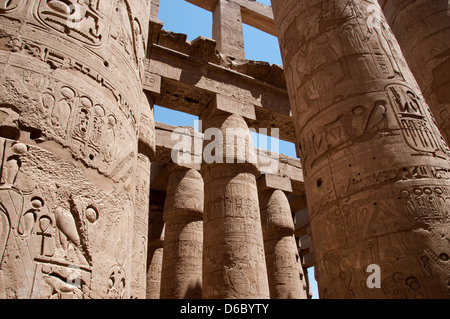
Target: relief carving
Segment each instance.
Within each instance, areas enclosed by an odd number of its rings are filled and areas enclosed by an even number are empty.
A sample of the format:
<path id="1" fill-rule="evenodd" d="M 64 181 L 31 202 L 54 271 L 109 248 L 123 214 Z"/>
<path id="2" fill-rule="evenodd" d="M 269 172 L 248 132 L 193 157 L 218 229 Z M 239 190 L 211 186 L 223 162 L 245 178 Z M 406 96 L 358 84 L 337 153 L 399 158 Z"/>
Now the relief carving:
<path id="1" fill-rule="evenodd" d="M 426 295 L 422 285 L 415 275 L 405 275 L 400 272 L 396 272 L 390 277 L 384 279 L 382 284 L 382 288 L 387 298 L 394 299 L 424 299 Z"/>
<path id="2" fill-rule="evenodd" d="M 87 2 L 80 0 L 40 0 L 38 7 L 37 15 L 42 23 L 62 33 L 66 34 L 70 37 L 83 43 L 93 46 L 101 46 L 108 35 L 107 32 L 107 26 L 104 20 L 104 14 L 103 10 L 106 5 L 100 6 L 100 0 L 95 0 Z"/>
<path id="3" fill-rule="evenodd" d="M 1 139 L 1 154 L 2 160 L 0 186 L 0 267 L 8 273 L 14 273 L 15 281 L 11 281 L 8 277 L 2 278 L 4 293 L 8 296 L 10 291 L 15 291 L 15 296 L 22 298 L 83 298 L 89 296 L 89 287 L 91 272 L 90 267 L 91 257 L 86 253 L 85 236 L 74 218 L 73 211 L 60 206 L 55 211 L 45 202 L 40 189 L 29 176 L 21 170 L 21 157 L 27 156 L 28 147 L 24 144 Z M 34 270 L 22 273 L 24 269 Z M 20 266 L 15 263 L 13 258 L 19 262 Z"/>
<path id="4" fill-rule="evenodd" d="M 380 99 L 370 106 L 362 105 L 354 106 L 350 111 L 343 113 L 333 122 L 325 124 L 316 130 L 311 130 L 306 133 L 302 139 L 300 152 L 305 164 L 312 160 L 312 167 L 320 160 L 322 155 L 331 150 L 335 151 L 355 144 L 367 141 L 375 137 L 379 133 L 383 132 L 388 129 L 387 114 L 387 101 Z"/>
<path id="5" fill-rule="evenodd" d="M 434 153 L 441 152 L 444 154 L 450 154 L 448 147 L 445 142 L 436 125 L 434 118 L 431 117 L 431 113 L 422 98 L 417 95 L 413 90 L 405 86 L 397 85 L 390 85 L 387 89 L 392 104 L 395 108 L 397 119 L 401 128 L 403 136 L 407 144 L 413 149 L 420 152 Z"/>

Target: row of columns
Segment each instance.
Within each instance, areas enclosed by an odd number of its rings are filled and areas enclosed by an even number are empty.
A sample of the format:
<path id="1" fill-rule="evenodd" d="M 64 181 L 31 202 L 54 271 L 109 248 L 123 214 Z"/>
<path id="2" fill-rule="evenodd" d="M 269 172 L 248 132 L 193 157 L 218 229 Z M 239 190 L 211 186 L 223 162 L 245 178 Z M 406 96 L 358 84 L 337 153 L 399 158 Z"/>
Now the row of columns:
<path id="1" fill-rule="evenodd" d="M 151 222 L 162 223 L 154 217 L 163 210 L 164 228 L 162 235 L 149 235 L 149 256 L 147 286 L 147 298 L 177 299 L 268 298 L 307 298 L 305 278 L 301 265 L 294 236 L 294 227 L 289 202 L 283 190 L 270 187 L 264 180 L 264 175 L 257 184 L 259 174 L 256 164 L 250 160 L 254 151 L 248 126 L 243 116 L 221 110 L 221 101 L 230 102 L 219 97 L 202 116 L 204 129 L 218 128 L 223 135 L 223 142 L 235 137 L 229 135 L 228 127 L 241 133 L 234 142 L 233 161 L 229 158 L 222 163 L 204 163 L 196 167 L 188 167 L 184 165 L 169 164 L 169 176 L 164 208 L 155 204 Z M 226 146 L 224 142 L 222 152 L 226 154 Z M 212 141 L 205 141 L 205 148 Z"/>

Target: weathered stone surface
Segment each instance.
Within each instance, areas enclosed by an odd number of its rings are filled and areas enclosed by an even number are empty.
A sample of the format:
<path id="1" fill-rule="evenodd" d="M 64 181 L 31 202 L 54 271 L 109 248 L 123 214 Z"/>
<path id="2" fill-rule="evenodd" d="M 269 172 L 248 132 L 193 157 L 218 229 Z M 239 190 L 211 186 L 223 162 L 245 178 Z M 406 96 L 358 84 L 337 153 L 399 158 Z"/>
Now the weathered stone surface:
<path id="1" fill-rule="evenodd" d="M 276 36 L 276 30 L 275 25 L 273 19 L 273 13 L 270 7 L 263 4 L 259 2 L 250 0 L 227 0 L 241 7 L 242 22 L 272 35 Z M 212 11 L 216 8 L 217 0 L 186 0 L 186 1 L 196 5 L 208 11 Z"/>
<path id="2" fill-rule="evenodd" d="M 450 45 L 449 40 L 450 36 L 449 1 L 429 0 L 412 1 L 408 0 L 393 1 L 389 0 L 379 0 L 386 18 L 401 47 L 410 68 L 415 77 L 432 112 L 443 136 L 448 144 L 450 143 L 450 82 L 449 78 L 450 64 Z"/>
<path id="3" fill-rule="evenodd" d="M 411 297 L 448 298 L 449 248 L 449 150 L 440 133 L 401 52 L 400 48 L 376 2 L 359 0 L 346 1 L 272 0 L 280 43 L 304 176 L 314 244 L 317 277 L 321 298 L 406 298 Z M 370 289 L 367 284 L 367 267 L 374 263 L 381 267 L 381 289 Z"/>
<path id="4" fill-rule="evenodd" d="M 0 13 L 0 113 L 2 165 L 1 227 L 0 236 L 0 298 L 145 298 L 145 264 L 147 239 L 148 191 L 149 163 L 148 158 L 138 156 L 138 134 L 141 109 L 148 107 L 148 102 L 142 98 L 142 82 L 147 41 L 149 2 L 109 1 L 3 1 Z M 141 168 L 140 178 L 134 179 Z M 78 19 L 72 19 L 70 15 L 78 15 Z M 152 148 L 150 136 L 147 144 Z"/>
<path id="5" fill-rule="evenodd" d="M 378 0 L 349 0 L 274 0 L 276 28 L 272 8 L 252 0 L 186 0 L 213 13 L 213 39 L 201 37 L 188 42 L 186 34 L 162 30 L 163 22 L 158 20 L 159 1 L 0 0 L 0 298 L 311 298 L 306 269 L 315 265 L 321 298 L 449 298 L 449 260 L 450 167 L 448 97 L 448 5 L 444 1 Z M 242 22 L 279 37 L 285 67 L 245 59 Z M 280 139 L 295 142 L 300 160 L 253 147 L 249 129 L 278 129 Z M 190 128 L 154 123 L 154 104 L 200 116 L 202 134 Z M 369 288 L 367 270 L 374 264 L 380 266 L 380 289 Z"/>
<path id="6" fill-rule="evenodd" d="M 270 293 L 270 298 L 275 299 L 307 299 L 306 284 L 303 283 L 304 277 L 294 236 L 294 226 L 289 203 L 287 198 L 283 191 L 279 189 L 269 188 L 263 189 L 259 189 L 259 198 L 261 214 L 261 219 L 264 241 L 264 245 Z"/>
<path id="7" fill-rule="evenodd" d="M 223 149 L 223 155 L 228 161 L 207 163 L 203 162 L 202 169 L 205 185 L 204 238 L 203 269 L 203 298 L 209 299 L 220 298 L 269 298 L 269 292 L 259 209 L 258 194 L 255 176 L 257 172 L 256 167 L 249 159 L 253 147 L 246 122 L 242 117 L 217 110 L 205 113 L 202 117 L 205 130 L 209 128 L 218 128 L 224 136 L 223 141 L 216 146 L 216 153 Z M 224 141 L 228 139 L 227 128 L 240 128 L 240 142 L 234 142 L 233 156 L 228 153 Z M 205 138 L 204 144 L 206 149 L 209 145 L 217 142 L 210 142 Z"/>
<path id="8" fill-rule="evenodd" d="M 163 256 L 163 246 L 165 233 L 163 215 L 163 209 L 165 198 L 165 193 L 152 190 L 150 201 L 151 202 L 149 216 L 148 239 L 147 268 L 146 299 L 160 299 L 162 266 Z"/>
<path id="9" fill-rule="evenodd" d="M 241 7 L 237 4 L 231 1 L 222 0 L 218 0 L 215 8 L 213 12 L 213 29 L 212 31 L 213 37 L 217 42 L 217 47 L 219 51 L 228 56 L 239 59 L 245 59 L 244 43 L 241 13 Z"/>
<path id="10" fill-rule="evenodd" d="M 203 206 L 204 200 L 203 191 L 204 187 L 202 177 L 197 170 L 180 167 L 174 167 L 171 172 L 169 179 L 166 200 L 164 206 L 165 234 L 161 281 L 161 299 L 200 299 L 202 295 L 202 263 L 203 241 Z"/>
<path id="11" fill-rule="evenodd" d="M 191 42 L 186 40 L 186 35 L 165 31 L 161 31 L 162 25 L 155 22 L 150 22 L 150 39 L 149 58 L 146 64 L 146 77 L 151 79 L 157 74 L 162 81 L 157 82 L 161 89 L 161 94 L 155 98 L 155 104 L 199 116 L 217 93 L 227 97 L 255 107 L 256 120 L 249 122 L 254 129 L 276 127 L 280 129 L 280 138 L 291 142 L 295 140 L 290 108 L 288 99 L 283 71 L 281 67 L 263 62 L 238 59 L 231 59 L 215 49 L 213 40 L 201 37 Z M 149 86 L 148 88 L 144 80 L 144 90 L 152 90 Z"/>

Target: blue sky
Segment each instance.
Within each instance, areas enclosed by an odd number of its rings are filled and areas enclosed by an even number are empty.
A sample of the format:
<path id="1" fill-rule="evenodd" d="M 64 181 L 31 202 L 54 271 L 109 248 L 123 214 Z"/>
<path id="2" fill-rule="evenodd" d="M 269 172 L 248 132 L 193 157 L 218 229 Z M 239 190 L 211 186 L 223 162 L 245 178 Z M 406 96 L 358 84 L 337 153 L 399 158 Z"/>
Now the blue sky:
<path id="1" fill-rule="evenodd" d="M 164 24 L 163 28 L 170 31 L 187 34 L 188 40 L 192 41 L 199 36 L 204 36 L 212 39 L 212 13 L 188 3 L 183 0 L 160 0 L 160 5 L 159 18 Z M 282 65 L 282 61 L 277 38 L 245 24 L 243 26 L 246 57 L 248 59 L 259 61 L 264 61 L 274 64 Z M 199 117 L 155 106 L 155 119 L 156 121 L 179 126 L 192 126 L 196 129 L 195 122 Z M 294 144 L 282 141 L 279 141 L 279 153 L 287 155 L 292 157 L 296 157 Z M 311 267 L 308 271 L 312 288 L 313 298 L 318 298 L 317 284 L 314 278 L 314 269 Z M 254 143 L 258 147 L 261 139 L 258 134 L 252 134 Z M 272 146 L 278 141 L 276 140 L 269 140 L 268 145 L 268 149 L 275 150 Z M 259 2 L 270 6 L 270 0 L 257 0 Z"/>

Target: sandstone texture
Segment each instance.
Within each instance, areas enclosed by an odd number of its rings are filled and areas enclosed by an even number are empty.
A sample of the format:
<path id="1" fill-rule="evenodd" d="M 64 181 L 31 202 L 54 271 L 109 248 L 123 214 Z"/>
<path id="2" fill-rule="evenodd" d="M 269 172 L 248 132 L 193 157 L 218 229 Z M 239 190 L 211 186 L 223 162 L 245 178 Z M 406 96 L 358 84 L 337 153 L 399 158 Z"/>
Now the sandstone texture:
<path id="1" fill-rule="evenodd" d="M 314 267 L 321 298 L 450 298 L 450 256 L 449 43 L 449 22 L 447 2 L 436 0 L 272 0 L 272 7 L 252 0 L 185 0 L 212 13 L 212 39 L 201 36 L 189 42 L 186 34 L 164 30 L 164 21 L 158 21 L 160 0 L 0 0 L 0 299 L 309 299 L 312 295 L 307 269 Z M 284 66 L 245 59 L 243 23 L 278 37 Z M 155 105 L 198 116 L 198 129 L 155 122 Z M 253 133 L 295 143 L 298 159 L 254 146 Z"/>

